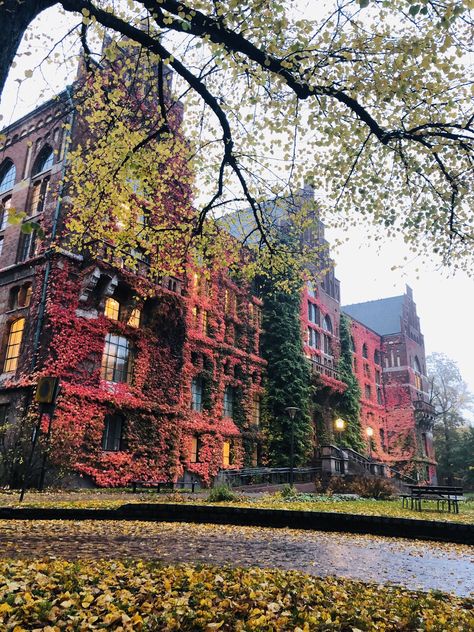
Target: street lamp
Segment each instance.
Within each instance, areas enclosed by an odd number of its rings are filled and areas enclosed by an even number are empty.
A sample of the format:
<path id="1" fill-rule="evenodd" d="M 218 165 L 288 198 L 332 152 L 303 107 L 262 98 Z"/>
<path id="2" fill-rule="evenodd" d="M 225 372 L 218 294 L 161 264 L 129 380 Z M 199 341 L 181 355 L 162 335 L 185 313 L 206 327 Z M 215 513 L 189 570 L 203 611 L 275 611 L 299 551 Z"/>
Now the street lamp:
<path id="1" fill-rule="evenodd" d="M 369 426 L 368 426 L 365 431 L 368 439 L 369 449 L 369 460 L 372 460 L 372 439 L 374 432 L 373 428 Z"/>
<path id="2" fill-rule="evenodd" d="M 291 487 L 293 487 L 294 475 L 294 419 L 296 414 L 300 409 L 297 407 L 290 407 L 292 406 L 284 408 L 289 417 L 290 421 L 290 462 L 289 483 Z"/>
<path id="3" fill-rule="evenodd" d="M 337 443 L 340 444 L 342 433 L 345 429 L 346 425 L 346 421 L 343 419 L 339 417 L 334 422 L 334 428 L 339 436 Z"/>

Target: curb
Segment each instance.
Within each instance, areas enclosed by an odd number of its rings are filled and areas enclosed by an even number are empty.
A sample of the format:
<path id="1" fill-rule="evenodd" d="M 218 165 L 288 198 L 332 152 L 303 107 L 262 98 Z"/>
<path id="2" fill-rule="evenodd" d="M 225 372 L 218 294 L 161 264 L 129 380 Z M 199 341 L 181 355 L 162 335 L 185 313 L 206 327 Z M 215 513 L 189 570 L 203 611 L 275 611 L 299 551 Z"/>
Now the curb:
<path id="1" fill-rule="evenodd" d="M 289 528 L 377 535 L 413 539 L 432 540 L 470 545 L 474 544 L 474 525 L 392 517 L 320 512 L 196 505 L 139 503 L 125 504 L 115 509 L 0 508 L 0 520 L 128 520 L 203 523 L 280 528 Z"/>

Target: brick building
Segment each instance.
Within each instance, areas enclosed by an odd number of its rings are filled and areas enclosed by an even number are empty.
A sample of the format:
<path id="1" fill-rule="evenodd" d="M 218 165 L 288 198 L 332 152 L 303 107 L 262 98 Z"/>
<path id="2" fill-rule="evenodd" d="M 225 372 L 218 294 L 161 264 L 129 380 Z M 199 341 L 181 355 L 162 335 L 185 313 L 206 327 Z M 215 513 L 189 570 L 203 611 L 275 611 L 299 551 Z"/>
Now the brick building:
<path id="1" fill-rule="evenodd" d="M 0 147 L 0 368 L 0 452 L 3 456 L 1 479 L 15 486 L 21 482 L 32 440 L 39 441 L 37 455 L 47 454 L 56 479 L 63 470 L 73 484 L 122 485 L 136 478 L 199 478 L 208 484 L 221 468 L 237 468 L 264 463 L 265 445 L 259 424 L 266 364 L 259 354 L 262 301 L 251 293 L 250 288 L 222 270 L 210 272 L 189 265 L 185 275 L 150 279 L 148 261 L 139 258 L 133 270 L 127 268 L 125 255 L 108 243 L 93 251 L 68 251 L 63 221 L 67 206 L 61 186 L 69 149 L 83 136 L 82 125 L 75 114 L 69 89 L 2 131 L 5 139 Z M 362 429 L 374 429 L 372 450 L 376 459 L 408 469 L 418 466 L 423 478 L 433 479 L 435 474 L 427 405 L 424 347 L 410 289 L 404 296 L 344 307 L 343 311 L 352 319 L 354 371 L 362 389 Z M 327 255 L 323 224 L 318 223 L 318 236 L 307 236 L 315 244 L 315 269 L 326 270 L 320 282 L 306 285 L 301 299 L 301 319 L 304 351 L 311 363 L 317 407 L 314 421 L 324 426 L 327 437 L 332 435 L 335 404 L 345 386 L 338 374 L 340 305 L 340 288 Z M 33 397 L 38 378 L 45 375 L 59 377 L 61 389 L 50 435 L 46 416 L 41 417 Z M 44 456 L 34 461 L 31 480 L 37 480 Z M 307 200 L 314 195 L 307 186 L 300 195 Z M 21 231 L 21 223 L 29 223 L 27 232 Z"/>

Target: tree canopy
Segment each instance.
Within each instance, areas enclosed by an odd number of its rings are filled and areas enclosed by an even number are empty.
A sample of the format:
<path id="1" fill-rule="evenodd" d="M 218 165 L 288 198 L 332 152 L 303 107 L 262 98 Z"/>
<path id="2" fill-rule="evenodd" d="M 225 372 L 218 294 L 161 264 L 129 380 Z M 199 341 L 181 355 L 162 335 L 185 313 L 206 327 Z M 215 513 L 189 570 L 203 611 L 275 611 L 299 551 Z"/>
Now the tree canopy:
<path id="1" fill-rule="evenodd" d="M 226 209 L 252 209 L 253 221 L 247 230 L 254 238 L 246 240 L 250 248 L 272 253 L 278 250 L 274 211 L 263 202 L 270 199 L 287 201 L 303 181 L 311 183 L 317 194 L 317 207 L 326 222 L 342 225 L 374 222 L 386 236 L 401 233 L 411 248 L 426 255 L 437 252 L 445 264 L 471 272 L 474 234 L 472 221 L 474 120 L 472 68 L 468 64 L 472 43 L 472 0 L 335 0 L 315 9 L 303 0 L 132 0 L 118 4 L 105 0 L 0 0 L 0 11 L 4 36 L 0 42 L 0 89 L 25 31 L 39 13 L 56 4 L 68 13 L 78 14 L 77 33 L 87 60 L 101 61 L 95 51 L 105 32 L 125 37 L 156 57 L 165 68 L 171 68 L 175 76 L 174 96 L 183 102 L 185 109 L 183 133 L 191 149 L 185 157 L 194 176 L 199 210 L 192 235 L 201 233 L 206 219 Z M 302 231 L 313 219 L 297 216 Z M 163 98 L 157 116 L 165 119 Z M 104 52 L 113 57 L 114 42 Z"/>

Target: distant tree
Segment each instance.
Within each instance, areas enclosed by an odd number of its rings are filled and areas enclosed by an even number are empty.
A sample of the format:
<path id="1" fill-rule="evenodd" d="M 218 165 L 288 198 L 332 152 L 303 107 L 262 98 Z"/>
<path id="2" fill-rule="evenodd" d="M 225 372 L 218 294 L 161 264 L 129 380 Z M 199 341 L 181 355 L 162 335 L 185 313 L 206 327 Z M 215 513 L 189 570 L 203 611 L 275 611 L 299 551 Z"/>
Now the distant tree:
<path id="1" fill-rule="evenodd" d="M 440 479 L 448 484 L 452 484 L 455 477 L 464 477 L 467 473 L 467 469 L 472 458 L 463 461 L 464 457 L 459 456 L 464 453 L 463 441 L 465 437 L 469 438 L 470 430 L 467 426 L 466 415 L 472 408 L 474 404 L 474 397 L 463 380 L 457 364 L 443 353 L 434 353 L 427 357 L 427 365 L 430 393 L 430 402 L 435 408 L 436 414 L 433 432 L 436 455 L 438 463 L 438 475 Z"/>
<path id="2" fill-rule="evenodd" d="M 228 204 L 253 211 L 250 247 L 279 255 L 275 217 L 263 201 L 291 197 L 295 182 L 310 181 L 321 194 L 320 206 L 334 223 L 345 224 L 373 220 L 390 236 L 399 231 L 416 252 L 438 253 L 446 264 L 472 271 L 473 235 L 472 219 L 474 135 L 472 93 L 472 69 L 468 64 L 472 43 L 472 0 L 334 0 L 325 6 L 307 7 L 305 0 L 141 0 L 117 3 L 107 0 L 1 0 L 0 91 L 26 29 L 42 11 L 56 5 L 77 18 L 77 30 L 90 73 L 107 58 L 114 59 L 120 37 L 137 43 L 144 52 L 155 55 L 176 76 L 176 95 L 186 104 L 185 133 L 192 150 L 188 157 L 199 189 L 210 192 L 199 204 L 192 233 L 198 239 L 208 218 Z M 94 52 L 105 31 L 117 37 L 103 53 Z M 166 103 L 162 97 L 155 129 L 166 124 Z"/>

